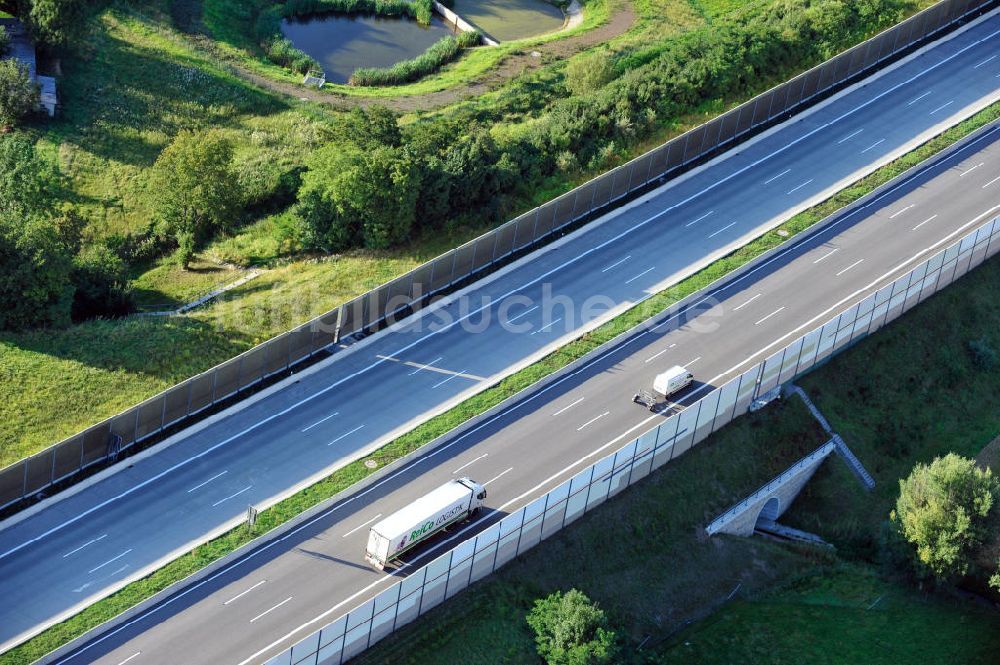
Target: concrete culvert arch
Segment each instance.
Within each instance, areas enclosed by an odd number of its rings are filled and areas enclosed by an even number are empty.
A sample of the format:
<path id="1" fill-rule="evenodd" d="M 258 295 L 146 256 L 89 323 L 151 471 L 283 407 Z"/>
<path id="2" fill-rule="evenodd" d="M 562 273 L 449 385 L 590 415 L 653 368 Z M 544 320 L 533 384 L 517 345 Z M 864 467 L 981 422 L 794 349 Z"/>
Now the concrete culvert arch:
<path id="1" fill-rule="evenodd" d="M 759 512 L 755 524 L 755 528 L 759 526 L 762 520 L 767 521 L 775 521 L 780 513 L 780 501 L 778 497 L 772 496 L 764 503 Z"/>

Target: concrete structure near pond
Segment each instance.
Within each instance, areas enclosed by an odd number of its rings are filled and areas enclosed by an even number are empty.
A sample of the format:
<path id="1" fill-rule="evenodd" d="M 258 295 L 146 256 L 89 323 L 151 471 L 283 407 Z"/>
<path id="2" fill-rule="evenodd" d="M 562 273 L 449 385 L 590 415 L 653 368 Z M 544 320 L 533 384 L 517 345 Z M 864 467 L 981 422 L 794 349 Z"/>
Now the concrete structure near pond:
<path id="1" fill-rule="evenodd" d="M 40 105 L 50 117 L 54 116 L 57 103 L 58 105 L 55 77 L 38 75 L 36 52 L 34 44 L 31 40 L 23 23 L 15 18 L 0 19 L 0 27 L 4 28 L 10 40 L 8 57 L 13 58 L 28 68 L 29 75 L 35 80 L 39 87 L 40 95 Z"/>

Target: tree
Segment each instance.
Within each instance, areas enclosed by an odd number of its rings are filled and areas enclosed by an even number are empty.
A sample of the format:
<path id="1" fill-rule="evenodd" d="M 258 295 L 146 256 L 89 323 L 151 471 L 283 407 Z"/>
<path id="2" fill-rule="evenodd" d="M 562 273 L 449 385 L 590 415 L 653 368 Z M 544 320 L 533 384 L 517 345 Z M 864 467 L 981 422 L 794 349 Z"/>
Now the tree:
<path id="1" fill-rule="evenodd" d="M 610 57 L 606 52 L 596 51 L 571 59 L 566 68 L 565 85 L 574 95 L 585 95 L 597 91 L 615 78 L 615 71 Z"/>
<path id="2" fill-rule="evenodd" d="M 617 650 L 615 633 L 607 628 L 607 620 L 604 613 L 580 591 L 573 589 L 566 593 L 556 592 L 542 599 L 536 601 L 526 620 L 535 633 L 538 653 L 550 665 L 594 665 L 611 662 Z"/>
<path id="3" fill-rule="evenodd" d="M 68 323 L 73 290 L 70 280 L 71 256 L 75 240 L 76 228 L 51 214 L 57 181 L 53 169 L 37 155 L 32 144 L 18 133 L 0 136 L 0 330 L 11 330 L 50 325 L 60 326 Z"/>
<path id="4" fill-rule="evenodd" d="M 181 263 L 185 269 L 190 260 L 194 245 L 225 224 L 236 214 L 238 197 L 235 174 L 232 166 L 233 148 L 232 142 L 216 129 L 198 133 L 186 130 L 179 133 L 172 142 L 160 155 L 152 167 L 151 181 L 157 194 L 156 209 L 160 221 L 168 232 L 177 238 L 179 245 L 183 239 L 190 250 L 181 254 Z"/>
<path id="5" fill-rule="evenodd" d="M 990 513 L 1000 494 L 1000 486 L 989 469 L 983 470 L 977 467 L 975 461 L 951 453 L 942 458 L 936 458 L 930 465 L 918 464 L 906 479 L 900 481 L 900 493 L 895 510 L 891 516 L 906 540 L 914 547 L 917 562 L 941 579 L 968 573 L 977 548 L 983 545 L 990 533 Z"/>
<path id="6" fill-rule="evenodd" d="M 31 77 L 28 68 L 14 59 L 0 60 L 0 127 L 11 127 L 29 113 L 37 108 L 39 96 L 38 86 Z"/>
<path id="7" fill-rule="evenodd" d="M 104 245 L 91 245 L 83 250 L 74 258 L 71 279 L 75 288 L 74 298 L 71 312 L 73 321 L 77 322 L 99 316 L 124 316 L 135 308 L 129 283 L 127 266 L 120 256 Z"/>
<path id="8" fill-rule="evenodd" d="M 420 183 L 419 176 L 409 155 L 404 151 L 384 146 L 366 150 L 351 146 L 330 145 L 317 151 L 311 158 L 299 192 L 299 214 L 305 226 L 305 244 L 334 251 L 362 244 L 372 248 L 384 248 L 407 240 L 415 218 L 416 203 Z"/>
<path id="9" fill-rule="evenodd" d="M 87 18 L 87 0 L 19 0 L 17 14 L 26 24 L 37 39 L 49 45 L 60 46 L 68 44 L 80 34 Z"/>

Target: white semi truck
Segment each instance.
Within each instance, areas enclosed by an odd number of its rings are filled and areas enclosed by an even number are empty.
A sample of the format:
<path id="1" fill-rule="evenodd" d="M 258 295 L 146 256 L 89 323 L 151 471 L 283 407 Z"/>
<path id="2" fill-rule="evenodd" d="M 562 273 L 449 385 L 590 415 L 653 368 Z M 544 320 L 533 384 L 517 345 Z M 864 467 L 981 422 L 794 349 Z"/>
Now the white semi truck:
<path id="1" fill-rule="evenodd" d="M 370 564 L 381 570 L 390 562 L 440 530 L 474 515 L 485 503 L 486 491 L 483 486 L 468 478 L 461 478 L 450 481 L 372 526 L 369 535 L 365 558 Z"/>

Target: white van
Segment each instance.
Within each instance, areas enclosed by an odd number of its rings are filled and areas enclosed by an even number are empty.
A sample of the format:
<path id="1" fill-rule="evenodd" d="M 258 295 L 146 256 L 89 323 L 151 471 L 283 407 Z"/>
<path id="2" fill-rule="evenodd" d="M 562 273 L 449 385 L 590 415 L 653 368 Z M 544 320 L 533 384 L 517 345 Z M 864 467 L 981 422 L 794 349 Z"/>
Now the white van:
<path id="1" fill-rule="evenodd" d="M 664 397 L 668 397 L 691 384 L 693 379 L 693 374 L 685 368 L 681 366 L 674 366 L 662 373 L 657 375 L 653 382 L 653 387 L 655 391 Z"/>

